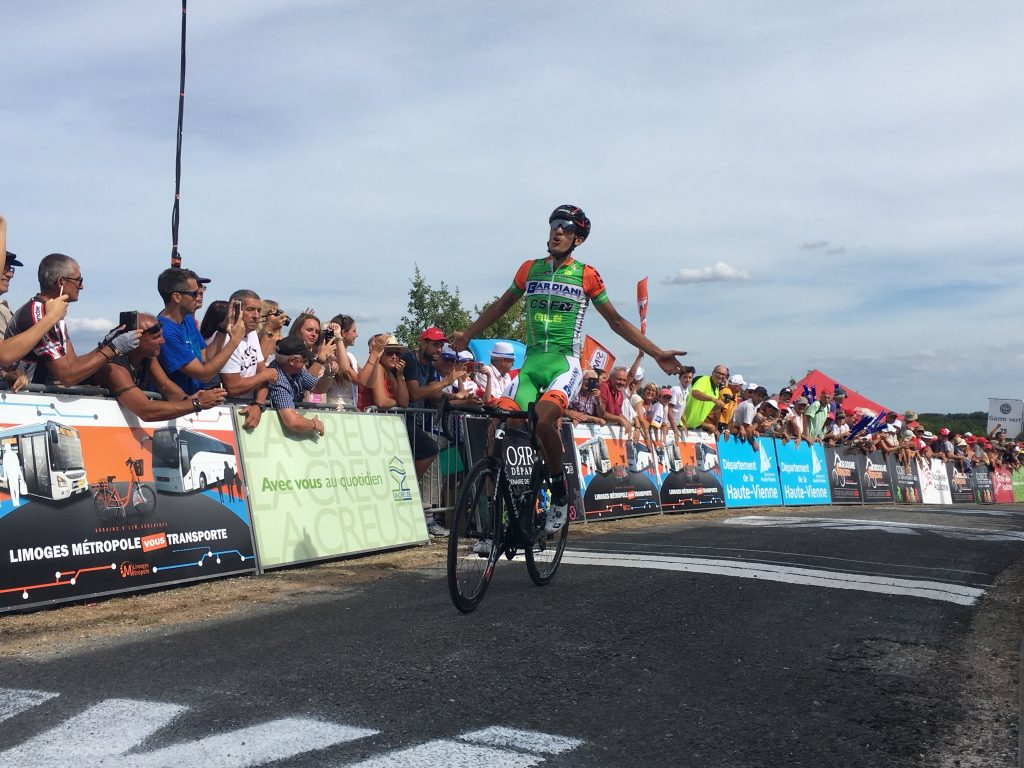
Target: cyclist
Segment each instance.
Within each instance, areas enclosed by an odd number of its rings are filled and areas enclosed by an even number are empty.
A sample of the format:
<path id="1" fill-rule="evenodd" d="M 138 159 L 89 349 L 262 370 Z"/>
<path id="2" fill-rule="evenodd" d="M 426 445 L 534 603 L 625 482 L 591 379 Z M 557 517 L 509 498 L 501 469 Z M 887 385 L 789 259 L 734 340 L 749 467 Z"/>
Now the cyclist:
<path id="1" fill-rule="evenodd" d="M 662 350 L 619 314 L 610 302 L 602 280 L 596 269 L 573 259 L 573 253 L 588 237 L 592 223 L 578 206 L 568 204 L 557 207 L 549 216 L 548 256 L 523 262 L 517 271 L 511 286 L 462 333 L 451 333 L 451 345 L 459 350 L 499 319 L 521 298 L 525 296 L 527 348 L 526 357 L 518 376 L 506 393 L 523 411 L 534 401 L 537 420 L 536 432 L 541 455 L 551 481 L 552 503 L 545 525 L 545 532 L 550 535 L 561 529 L 568 519 L 569 498 L 562 463 L 563 449 L 559 430 L 562 417 L 582 384 L 582 372 L 579 359 L 582 345 L 581 330 L 585 312 L 591 300 L 613 330 L 630 344 L 653 357 L 667 374 L 678 374 L 682 367 L 675 357 L 687 353 L 674 350 Z"/>

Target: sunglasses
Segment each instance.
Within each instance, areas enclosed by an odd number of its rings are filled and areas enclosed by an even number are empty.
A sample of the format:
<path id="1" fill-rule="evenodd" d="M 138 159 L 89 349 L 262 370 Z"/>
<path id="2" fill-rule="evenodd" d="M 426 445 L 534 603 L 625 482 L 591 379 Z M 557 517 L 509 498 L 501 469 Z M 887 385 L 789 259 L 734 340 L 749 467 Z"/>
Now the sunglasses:
<path id="1" fill-rule="evenodd" d="M 147 334 L 149 335 L 156 336 L 162 333 L 162 325 L 158 322 L 153 325 L 149 327 L 142 331 L 143 334 Z"/>
<path id="2" fill-rule="evenodd" d="M 576 232 L 576 225 L 571 221 L 563 219 L 556 219 L 550 222 L 550 230 L 561 229 L 567 232 Z"/>
<path id="3" fill-rule="evenodd" d="M 194 299 L 198 297 L 201 292 L 199 289 L 190 291 L 188 290 L 179 290 L 175 292 L 180 294 L 189 296 Z"/>
<path id="4" fill-rule="evenodd" d="M 399 356 L 401 353 L 401 351 L 397 349 L 385 349 L 383 353 L 384 355 L 388 355 Z"/>
<path id="5" fill-rule="evenodd" d="M 76 278 L 66 276 L 61 278 L 61 280 L 75 283 L 80 290 L 84 284 L 84 278 L 80 277 Z"/>

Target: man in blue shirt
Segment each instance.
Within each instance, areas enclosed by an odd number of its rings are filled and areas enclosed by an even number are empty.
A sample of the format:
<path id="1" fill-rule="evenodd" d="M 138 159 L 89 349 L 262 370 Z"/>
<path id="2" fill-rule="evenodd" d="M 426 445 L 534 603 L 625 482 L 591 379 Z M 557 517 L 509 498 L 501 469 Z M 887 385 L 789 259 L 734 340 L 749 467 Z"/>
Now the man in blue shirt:
<path id="1" fill-rule="evenodd" d="M 188 270 L 168 268 L 159 275 L 157 288 L 166 306 L 159 316 L 165 342 L 159 354 L 159 362 L 169 378 L 190 396 L 203 388 L 202 382 L 209 380 L 221 370 L 245 335 L 244 321 L 240 313 L 229 307 L 228 327 L 222 326 L 216 334 L 226 336 L 226 341 L 215 354 L 209 355 L 206 342 L 200 335 L 193 315 L 197 307 L 200 292 L 197 281 Z"/>

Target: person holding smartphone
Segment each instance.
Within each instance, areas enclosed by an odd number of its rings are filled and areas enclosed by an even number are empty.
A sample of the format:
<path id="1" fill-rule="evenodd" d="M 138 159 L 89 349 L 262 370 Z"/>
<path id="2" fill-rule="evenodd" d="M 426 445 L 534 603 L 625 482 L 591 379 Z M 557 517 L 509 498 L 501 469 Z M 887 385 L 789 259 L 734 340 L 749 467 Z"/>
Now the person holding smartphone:
<path id="1" fill-rule="evenodd" d="M 490 365 L 481 363 L 474 378 L 478 386 L 484 394 L 483 398 L 487 403 L 501 397 L 512 384 L 511 370 L 514 364 L 515 351 L 513 346 L 510 342 L 499 341 L 494 344 L 490 357 Z"/>

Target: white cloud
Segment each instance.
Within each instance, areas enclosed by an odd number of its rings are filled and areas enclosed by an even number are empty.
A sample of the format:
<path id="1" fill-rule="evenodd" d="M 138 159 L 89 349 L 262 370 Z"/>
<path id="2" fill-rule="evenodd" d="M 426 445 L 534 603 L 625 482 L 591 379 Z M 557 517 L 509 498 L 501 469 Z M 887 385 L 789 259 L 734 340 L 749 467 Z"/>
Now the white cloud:
<path id="1" fill-rule="evenodd" d="M 113 328 L 118 324 L 114 321 L 106 318 L 98 317 L 86 318 L 68 317 L 66 321 L 70 332 L 76 332 L 89 333 L 93 334 L 98 333 L 104 334 Z"/>
<path id="2" fill-rule="evenodd" d="M 665 278 L 664 284 L 684 284 L 710 282 L 737 281 L 751 280 L 751 276 L 747 270 L 734 268 L 721 260 L 710 266 L 695 268 L 681 268 L 676 275 Z"/>

